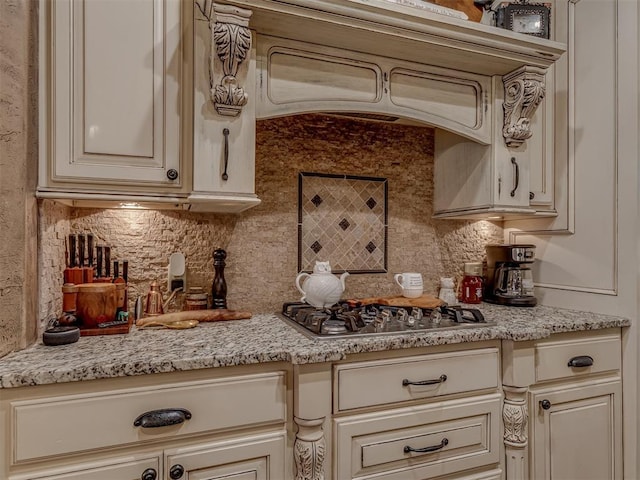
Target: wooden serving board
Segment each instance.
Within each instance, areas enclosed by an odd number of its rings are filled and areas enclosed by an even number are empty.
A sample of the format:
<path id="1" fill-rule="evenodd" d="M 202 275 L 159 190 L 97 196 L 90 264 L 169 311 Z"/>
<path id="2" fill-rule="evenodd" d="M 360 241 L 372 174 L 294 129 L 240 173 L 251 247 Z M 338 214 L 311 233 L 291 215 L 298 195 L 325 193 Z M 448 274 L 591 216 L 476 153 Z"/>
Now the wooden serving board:
<path id="1" fill-rule="evenodd" d="M 365 305 L 374 304 L 403 307 L 434 308 L 445 304 L 445 302 L 434 296 L 428 294 L 424 294 L 416 298 L 407 298 L 400 295 L 381 297 L 373 297 L 361 299 L 357 300 Z"/>
<path id="2" fill-rule="evenodd" d="M 150 317 L 139 318 L 136 322 L 136 326 L 142 326 L 148 323 L 168 323 L 181 321 L 196 320 L 199 322 L 206 322 L 225 321 L 245 319 L 250 319 L 252 316 L 251 312 L 222 309 L 210 309 L 208 310 L 200 310 L 184 311 L 159 315 Z"/>

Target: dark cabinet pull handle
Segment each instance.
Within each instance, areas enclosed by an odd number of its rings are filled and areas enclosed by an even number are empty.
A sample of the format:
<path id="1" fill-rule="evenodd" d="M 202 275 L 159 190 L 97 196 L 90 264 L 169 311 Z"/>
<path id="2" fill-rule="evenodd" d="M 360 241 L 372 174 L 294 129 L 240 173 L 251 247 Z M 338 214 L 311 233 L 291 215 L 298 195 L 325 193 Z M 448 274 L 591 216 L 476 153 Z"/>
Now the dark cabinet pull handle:
<path id="1" fill-rule="evenodd" d="M 179 479 L 183 476 L 184 472 L 184 468 L 182 465 L 178 464 L 176 465 L 175 465 L 170 468 L 169 475 L 172 480 L 177 480 Z"/>
<path id="2" fill-rule="evenodd" d="M 539 402 L 542 409 L 547 410 L 549 410 L 551 407 L 551 403 L 549 400 L 545 399 Z"/>
<path id="3" fill-rule="evenodd" d="M 161 427 L 183 423 L 186 420 L 190 419 L 193 415 L 188 410 L 180 408 L 174 408 L 170 409 L 163 409 L 146 412 L 137 417 L 133 426 L 145 428 L 154 428 Z"/>
<path id="4" fill-rule="evenodd" d="M 515 197 L 516 190 L 518 189 L 519 183 L 519 167 L 515 157 L 511 157 L 511 162 L 515 167 L 514 187 L 510 194 L 511 197 Z"/>
<path id="5" fill-rule="evenodd" d="M 572 358 L 571 358 L 568 363 L 569 368 L 570 367 L 587 367 L 592 366 L 594 362 L 592 357 L 588 356 L 577 356 Z"/>
<path id="6" fill-rule="evenodd" d="M 407 379 L 403 379 L 402 381 L 402 385 L 405 386 L 413 385 L 422 386 L 428 385 L 439 384 L 445 382 L 447 379 L 447 375 L 443 374 L 437 379 L 427 380 L 414 382 Z"/>
<path id="7" fill-rule="evenodd" d="M 178 171 L 175 169 L 169 169 L 166 173 L 167 178 L 172 181 L 177 179 L 179 174 L 178 175 Z"/>
<path id="8" fill-rule="evenodd" d="M 224 128 L 223 130 L 224 140 L 224 171 L 222 175 L 222 178 L 224 181 L 228 180 L 228 176 L 227 172 L 229 152 L 229 143 L 228 139 L 229 135 L 230 132 L 228 128 Z"/>
<path id="9" fill-rule="evenodd" d="M 142 473 L 141 480 L 156 480 L 157 478 L 157 474 L 156 470 L 152 468 L 148 468 Z"/>
<path id="10" fill-rule="evenodd" d="M 432 446 L 421 448 L 413 448 L 410 446 L 404 446 L 404 453 L 412 453 L 410 452 L 419 453 L 427 453 L 437 451 L 442 449 L 447 446 L 449 442 L 447 438 L 443 438 L 440 444 Z"/>

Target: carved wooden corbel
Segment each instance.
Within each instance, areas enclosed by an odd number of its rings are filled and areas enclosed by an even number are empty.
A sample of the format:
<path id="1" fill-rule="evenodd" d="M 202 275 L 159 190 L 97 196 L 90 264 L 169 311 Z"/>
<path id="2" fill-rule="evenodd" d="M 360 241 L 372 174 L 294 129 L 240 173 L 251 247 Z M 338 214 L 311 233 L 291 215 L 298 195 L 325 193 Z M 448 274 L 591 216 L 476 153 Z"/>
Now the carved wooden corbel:
<path id="1" fill-rule="evenodd" d="M 505 447 L 506 460 L 507 478 L 517 480 L 526 480 L 528 477 L 527 466 L 528 448 L 528 418 L 527 397 L 528 389 L 524 388 L 503 386 L 505 397 L 503 407 L 503 422 L 504 430 L 503 439 Z"/>
<path id="2" fill-rule="evenodd" d="M 326 448 L 324 433 L 322 426 L 324 422 L 324 418 L 310 420 L 306 420 L 294 417 L 294 420 L 298 427 L 294 444 L 294 456 L 296 467 L 296 473 L 295 480 L 324 480 L 324 463 Z"/>
<path id="3" fill-rule="evenodd" d="M 248 26 L 252 11 L 232 6 L 215 3 L 210 0 L 196 0 L 196 5 L 205 18 L 209 21 L 209 27 L 211 34 L 211 53 L 209 62 L 211 98 L 218 113 L 225 116 L 236 116 L 240 114 L 243 106 L 247 103 L 248 95 L 238 82 L 238 70 L 250 51 L 252 40 L 251 32 Z M 222 65 L 222 78 L 216 80 L 214 67 L 216 60 L 216 55 Z"/>
<path id="4" fill-rule="evenodd" d="M 504 76 L 503 80 L 505 95 L 503 106 L 504 110 L 504 119 L 503 136 L 508 147 L 518 147 L 526 140 L 532 136 L 530 125 L 531 120 L 538 106 L 544 97 L 546 88 L 545 81 L 545 70 L 536 67 L 524 66 Z"/>

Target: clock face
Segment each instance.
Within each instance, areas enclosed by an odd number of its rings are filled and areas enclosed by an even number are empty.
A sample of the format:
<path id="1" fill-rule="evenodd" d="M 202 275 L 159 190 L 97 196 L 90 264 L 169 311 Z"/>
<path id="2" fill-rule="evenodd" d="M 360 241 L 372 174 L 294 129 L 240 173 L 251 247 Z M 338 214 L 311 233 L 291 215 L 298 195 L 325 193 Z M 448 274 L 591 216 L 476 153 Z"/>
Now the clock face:
<path id="1" fill-rule="evenodd" d="M 517 14 L 513 16 L 513 31 L 521 33 L 525 33 L 532 34 L 539 33 L 543 28 L 543 20 L 541 14 Z"/>

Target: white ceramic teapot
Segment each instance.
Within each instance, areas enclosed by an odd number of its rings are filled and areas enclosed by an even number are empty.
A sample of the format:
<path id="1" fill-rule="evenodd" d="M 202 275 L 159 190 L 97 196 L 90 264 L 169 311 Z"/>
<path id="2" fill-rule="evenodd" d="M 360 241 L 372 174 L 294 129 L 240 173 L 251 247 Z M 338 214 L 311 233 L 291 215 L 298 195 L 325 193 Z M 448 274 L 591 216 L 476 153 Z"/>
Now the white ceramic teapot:
<path id="1" fill-rule="evenodd" d="M 296 285 L 298 289 L 303 295 L 301 301 L 309 304 L 317 308 L 326 308 L 330 307 L 339 301 L 345 289 L 345 280 L 349 273 L 345 271 L 339 278 L 332 274 L 329 262 L 324 262 L 316 261 L 312 275 L 305 272 L 300 272 L 296 278 Z M 300 282 L 306 278 L 303 289 Z"/>

